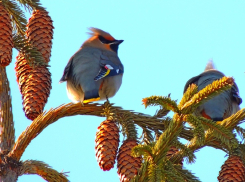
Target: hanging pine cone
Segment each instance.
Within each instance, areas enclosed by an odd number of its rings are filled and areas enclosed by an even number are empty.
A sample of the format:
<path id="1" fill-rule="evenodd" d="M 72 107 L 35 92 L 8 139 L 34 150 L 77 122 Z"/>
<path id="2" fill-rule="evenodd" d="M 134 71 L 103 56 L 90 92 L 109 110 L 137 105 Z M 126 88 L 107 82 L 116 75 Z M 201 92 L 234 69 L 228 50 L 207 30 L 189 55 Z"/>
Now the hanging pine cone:
<path id="1" fill-rule="evenodd" d="M 53 30 L 54 28 L 52 22 L 53 22 L 47 11 L 43 10 L 35 10 L 32 15 L 28 22 L 27 27 L 26 35 L 29 40 L 34 47 L 36 47 L 38 51 L 42 54 L 47 64 L 49 62 L 51 54 L 52 43 L 53 35 Z"/>
<path id="2" fill-rule="evenodd" d="M 47 101 L 51 88 L 51 75 L 47 67 L 45 66 L 41 66 L 34 68 L 30 67 L 25 59 L 23 55 L 19 54 L 16 58 L 17 60 L 15 68 L 16 72 L 17 79 L 22 96 L 23 102 L 23 108 L 25 112 L 26 117 L 31 120 L 35 119 L 37 116 L 43 112 L 43 109 Z"/>
<path id="3" fill-rule="evenodd" d="M 115 122 L 108 120 L 104 120 L 100 125 L 96 133 L 95 145 L 96 155 L 97 160 L 99 165 L 102 170 L 107 171 L 114 167 L 116 157 L 119 143 L 119 130 Z"/>
<path id="4" fill-rule="evenodd" d="M 2 6 L 2 2 L 0 2 L 0 64 L 1 66 L 5 66 L 9 65 L 12 59 L 13 37 L 12 36 L 12 28 L 10 16 L 3 5 Z"/>
<path id="5" fill-rule="evenodd" d="M 243 162 L 240 157 L 233 155 L 235 156 L 230 156 L 225 162 L 222 166 L 220 171 L 219 174 L 218 178 L 219 182 L 244 182 L 245 180 L 245 167 Z"/>
<path id="6" fill-rule="evenodd" d="M 117 158 L 118 163 L 117 166 L 118 170 L 118 174 L 120 178 L 120 182 L 128 182 L 137 174 L 139 169 L 141 166 L 141 159 L 140 157 L 136 157 L 136 158 L 132 156 L 131 155 L 132 148 L 136 146 L 137 144 L 136 140 L 128 139 L 126 140 L 125 140 L 119 150 Z"/>
<path id="7" fill-rule="evenodd" d="M 22 96 L 23 102 L 23 108 L 25 112 L 27 118 L 32 120 L 36 118 L 40 114 L 42 113 L 45 105 L 49 96 L 51 88 L 51 74 L 46 66 L 40 66 L 33 68 L 28 65 L 23 55 L 19 54 L 17 57 L 17 60 L 15 68 L 16 71 L 17 81 L 19 85 Z M 53 33 L 53 28 L 52 21 L 47 11 L 43 10 L 35 10 L 32 15 L 27 25 L 27 29 L 26 34 L 29 41 L 42 55 L 47 63 L 48 63 L 50 59 L 52 43 Z"/>

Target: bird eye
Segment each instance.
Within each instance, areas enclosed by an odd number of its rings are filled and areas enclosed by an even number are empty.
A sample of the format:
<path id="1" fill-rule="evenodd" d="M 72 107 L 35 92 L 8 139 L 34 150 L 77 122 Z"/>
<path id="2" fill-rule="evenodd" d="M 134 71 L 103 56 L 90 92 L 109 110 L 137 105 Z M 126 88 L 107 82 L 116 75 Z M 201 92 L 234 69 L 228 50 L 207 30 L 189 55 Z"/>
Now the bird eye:
<path id="1" fill-rule="evenodd" d="M 113 41 L 108 40 L 103 37 L 104 36 L 100 36 L 98 37 L 100 41 L 104 44 L 109 44 L 113 42 Z"/>

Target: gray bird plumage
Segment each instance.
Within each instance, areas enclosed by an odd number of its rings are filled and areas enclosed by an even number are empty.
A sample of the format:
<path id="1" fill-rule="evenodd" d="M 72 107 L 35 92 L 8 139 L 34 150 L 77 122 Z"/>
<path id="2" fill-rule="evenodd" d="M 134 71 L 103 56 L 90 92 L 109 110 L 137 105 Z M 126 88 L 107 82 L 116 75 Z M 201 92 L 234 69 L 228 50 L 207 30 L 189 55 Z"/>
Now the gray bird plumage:
<path id="1" fill-rule="evenodd" d="M 119 89 L 121 85 L 122 81 L 122 77 L 124 70 L 124 68 L 116 52 L 107 47 L 103 47 L 103 43 L 100 42 L 96 33 L 95 35 L 86 42 L 70 59 L 66 67 L 65 68 L 64 73 L 60 81 L 60 82 L 67 81 L 67 93 L 69 98 L 74 102 L 90 102 L 100 100 L 104 100 L 108 98 L 113 97 Z M 106 70 L 102 76 L 95 79 L 100 72 L 102 68 Z M 120 70 L 112 74 L 108 68 Z M 101 31 L 103 30 L 96 29 L 95 30 Z"/>
<path id="2" fill-rule="evenodd" d="M 198 116 L 202 116 L 211 119 L 215 121 L 220 121 L 230 116 L 235 113 L 240 109 L 239 105 L 241 104 L 242 100 L 239 95 L 239 91 L 237 86 L 235 82 L 231 89 L 223 92 L 222 93 L 206 102 L 197 108 L 194 114 Z M 184 92 L 185 92 L 190 84 L 196 84 L 198 87 L 198 91 L 199 91 L 204 88 L 208 85 L 212 83 L 212 82 L 221 78 L 226 75 L 221 72 L 215 69 L 214 65 L 212 61 L 209 61 L 206 67 L 204 72 L 199 75 L 194 77 L 187 81 L 186 86 L 185 84 Z"/>

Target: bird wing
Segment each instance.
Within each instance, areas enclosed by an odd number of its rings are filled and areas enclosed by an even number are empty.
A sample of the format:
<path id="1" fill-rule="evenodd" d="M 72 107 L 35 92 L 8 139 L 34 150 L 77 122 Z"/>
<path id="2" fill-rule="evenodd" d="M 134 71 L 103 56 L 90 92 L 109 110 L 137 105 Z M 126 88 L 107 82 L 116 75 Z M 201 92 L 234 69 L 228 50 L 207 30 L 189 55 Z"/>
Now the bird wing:
<path id="1" fill-rule="evenodd" d="M 73 57 L 72 57 L 67 64 L 64 70 L 63 75 L 59 82 L 60 83 L 65 82 L 63 81 L 67 81 L 70 70 L 71 66 L 72 68 Z"/>
<path id="2" fill-rule="evenodd" d="M 123 67 L 120 68 L 119 66 L 115 65 L 112 61 L 108 60 L 106 60 L 102 58 L 100 61 L 100 65 L 101 67 L 98 74 L 97 75 L 94 79 L 96 81 L 97 81 L 103 78 L 117 75 L 122 74 L 124 72 Z"/>
<path id="3" fill-rule="evenodd" d="M 188 80 L 184 88 L 184 92 L 182 93 L 185 93 L 189 86 L 189 85 L 194 84 L 198 85 L 197 84 L 200 77 L 200 75 L 198 76 L 192 77 L 192 78 Z"/>
<path id="4" fill-rule="evenodd" d="M 239 105 L 242 103 L 242 99 L 239 95 L 238 87 L 237 87 L 236 83 L 234 83 L 231 89 L 231 92 L 233 100 Z"/>

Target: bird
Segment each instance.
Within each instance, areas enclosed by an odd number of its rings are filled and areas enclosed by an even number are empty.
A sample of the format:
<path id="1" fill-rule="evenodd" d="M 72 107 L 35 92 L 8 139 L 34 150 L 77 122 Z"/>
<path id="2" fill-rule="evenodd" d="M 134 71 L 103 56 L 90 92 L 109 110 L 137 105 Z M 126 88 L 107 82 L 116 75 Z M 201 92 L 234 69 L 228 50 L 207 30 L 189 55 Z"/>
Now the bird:
<path id="1" fill-rule="evenodd" d="M 218 121 L 222 121 L 230 116 L 240 110 L 240 109 L 239 105 L 242 103 L 242 99 L 239 95 L 239 91 L 238 87 L 236 83 L 234 83 L 231 89 L 225 91 L 211 99 L 199 106 L 197 108 L 193 114 L 197 116 L 201 116 L 212 120 L 216 122 Z M 207 64 L 205 68 L 204 72 L 203 72 L 197 76 L 193 77 L 186 82 L 184 89 L 184 94 L 190 84 L 194 84 L 198 86 L 198 91 L 200 91 L 201 90 L 214 81 L 219 79 L 225 76 L 224 74 L 216 69 L 212 60 L 210 60 Z"/>
<path id="2" fill-rule="evenodd" d="M 82 45 L 79 49 L 70 59 L 67 64 L 65 68 L 62 76 L 60 80 L 60 83 L 67 81 L 67 94 L 69 99 L 74 103 L 85 103 L 97 101 L 105 100 L 114 96 L 118 91 L 122 83 L 122 79 L 124 71 L 124 67 L 120 60 L 118 56 L 118 46 L 125 40 L 118 40 L 113 37 L 109 33 L 97 28 L 91 27 L 89 32 L 90 36 Z"/>

